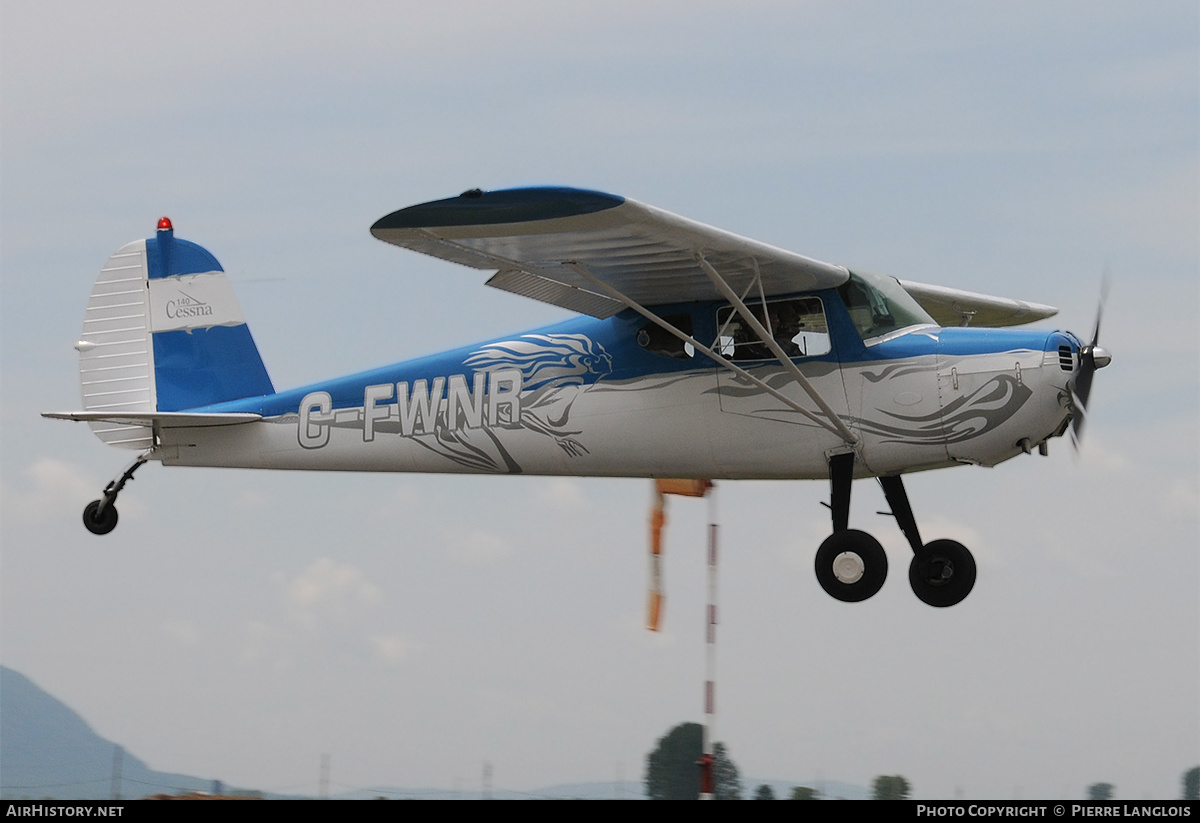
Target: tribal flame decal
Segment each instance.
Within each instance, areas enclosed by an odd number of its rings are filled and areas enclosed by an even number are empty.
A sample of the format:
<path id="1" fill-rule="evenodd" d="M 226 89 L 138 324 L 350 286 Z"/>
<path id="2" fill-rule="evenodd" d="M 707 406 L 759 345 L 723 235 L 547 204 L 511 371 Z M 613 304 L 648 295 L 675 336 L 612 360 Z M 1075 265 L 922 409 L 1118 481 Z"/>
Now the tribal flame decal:
<path id="1" fill-rule="evenodd" d="M 567 429 L 571 408 L 577 398 L 599 380 L 612 372 L 612 359 L 600 344 L 581 334 L 524 335 L 518 340 L 487 344 L 466 359 L 464 365 L 477 371 L 490 372 L 518 369 L 522 376 L 521 417 L 520 422 L 522 427 L 551 437 L 572 458 L 589 452 L 575 437 L 580 431 Z"/>
<path id="2" fill-rule="evenodd" d="M 894 424 L 864 419 L 855 421 L 862 431 L 884 437 L 884 442 L 955 444 L 969 440 L 1000 425 L 1010 418 L 1026 403 L 1033 393 L 1030 388 L 1018 382 L 1013 375 L 1001 374 L 993 377 L 977 390 L 946 405 L 940 412 L 917 416 L 908 416 L 876 409 L 899 423 Z"/>
<path id="3" fill-rule="evenodd" d="M 525 335 L 519 340 L 487 344 L 466 359 L 463 364 L 477 371 L 491 371 L 517 369 L 522 372 L 522 385 L 526 391 L 535 391 L 547 387 L 555 388 L 571 385 L 577 386 L 595 382 L 612 372 L 612 361 L 601 345 L 581 334 L 552 334 L 548 335 Z"/>

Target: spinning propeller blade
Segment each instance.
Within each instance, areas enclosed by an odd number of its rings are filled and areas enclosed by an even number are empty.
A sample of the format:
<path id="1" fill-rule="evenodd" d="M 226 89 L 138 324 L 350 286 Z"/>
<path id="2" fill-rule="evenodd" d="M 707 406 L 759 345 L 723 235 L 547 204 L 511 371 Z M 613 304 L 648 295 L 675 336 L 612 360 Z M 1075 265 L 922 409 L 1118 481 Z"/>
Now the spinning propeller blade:
<path id="1" fill-rule="evenodd" d="M 1090 343 L 1080 351 L 1080 368 L 1073 385 L 1072 394 L 1075 411 L 1071 426 L 1071 436 L 1076 452 L 1080 449 L 1084 424 L 1086 420 L 1086 409 L 1089 398 L 1095 371 L 1108 365 L 1111 361 L 1111 354 L 1098 345 L 1101 320 L 1111 281 L 1110 276 L 1106 269 L 1102 282 L 1100 302 Z"/>

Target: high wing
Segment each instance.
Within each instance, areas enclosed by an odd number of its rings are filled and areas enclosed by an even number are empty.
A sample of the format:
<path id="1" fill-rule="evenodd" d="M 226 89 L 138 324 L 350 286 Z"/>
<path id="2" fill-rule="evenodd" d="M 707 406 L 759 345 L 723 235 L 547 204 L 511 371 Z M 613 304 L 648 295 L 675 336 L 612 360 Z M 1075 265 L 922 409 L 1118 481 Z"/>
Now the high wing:
<path id="1" fill-rule="evenodd" d="M 488 285 L 602 319 L 626 308 L 588 275 L 643 306 L 721 299 L 723 295 L 706 274 L 696 256 L 703 256 L 739 294 L 744 294 L 758 275 L 764 296 L 841 286 L 850 276 L 847 270 L 683 218 L 635 201 L 599 192 L 568 188 L 527 188 L 488 192 L 468 191 L 457 197 L 402 209 L 379 219 L 371 228 L 372 235 L 389 243 L 468 266 L 497 271 Z"/>
<path id="2" fill-rule="evenodd" d="M 1056 315 L 1058 310 L 1051 306 L 1006 298 L 996 297 L 945 287 L 901 280 L 900 284 L 938 324 L 944 327 L 972 325 L 982 327 L 996 327 L 1021 325 Z"/>
<path id="3" fill-rule="evenodd" d="M 602 319 L 613 315 L 629 305 L 613 296 L 615 292 L 642 306 L 722 299 L 727 296 L 706 270 L 706 262 L 735 293 L 744 296 L 765 297 L 840 286 L 849 278 L 848 270 L 699 223 L 629 199 L 601 192 L 561 187 L 538 187 L 485 192 L 473 189 L 457 197 L 408 207 L 381 218 L 370 229 L 376 239 L 470 267 L 496 271 L 488 285 Z M 1049 306 L 902 280 L 901 284 L 939 325 L 1012 326 L 1052 316 L 1058 311 Z"/>

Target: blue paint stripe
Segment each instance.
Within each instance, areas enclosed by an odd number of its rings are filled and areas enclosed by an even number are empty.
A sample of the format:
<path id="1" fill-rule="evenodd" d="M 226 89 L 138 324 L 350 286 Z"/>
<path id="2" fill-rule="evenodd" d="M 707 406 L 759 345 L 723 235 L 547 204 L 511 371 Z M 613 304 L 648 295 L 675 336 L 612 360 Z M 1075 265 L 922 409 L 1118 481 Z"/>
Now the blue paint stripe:
<path id="1" fill-rule="evenodd" d="M 1022 349 L 1036 351 L 1049 350 L 1048 338 L 1053 332 L 1041 330 L 974 328 L 948 328 L 940 330 L 939 339 L 939 352 L 948 355 L 967 355 L 997 353 Z"/>
<path id="2" fill-rule="evenodd" d="M 159 231 L 157 235 L 146 240 L 146 248 L 149 279 L 156 279 L 177 275 L 194 274 L 223 270 L 216 258 L 204 248 L 192 242 L 174 237 L 173 231 Z"/>
<path id="3" fill-rule="evenodd" d="M 157 407 L 158 411 L 180 411 L 238 399 L 274 394 L 274 389 L 246 324 L 230 327 L 219 326 L 206 329 L 168 331 L 155 333 L 153 338 Z"/>

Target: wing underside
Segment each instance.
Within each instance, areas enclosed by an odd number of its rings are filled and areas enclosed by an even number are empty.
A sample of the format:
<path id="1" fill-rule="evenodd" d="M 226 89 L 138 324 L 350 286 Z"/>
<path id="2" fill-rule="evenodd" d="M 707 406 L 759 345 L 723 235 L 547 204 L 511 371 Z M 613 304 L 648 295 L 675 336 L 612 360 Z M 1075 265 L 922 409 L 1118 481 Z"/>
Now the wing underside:
<path id="1" fill-rule="evenodd" d="M 957 326 L 998 327 L 1021 325 L 1054 316 L 1058 311 L 1051 306 L 1006 298 L 997 297 L 961 290 L 907 281 L 899 281 L 901 285 L 940 326 L 947 327 Z"/>
<path id="2" fill-rule="evenodd" d="M 375 222 L 371 234 L 389 243 L 471 267 L 496 271 L 488 285 L 600 318 L 611 316 L 626 306 L 606 292 L 605 285 L 643 306 L 721 299 L 723 294 L 715 287 L 697 259 L 703 256 L 739 294 L 756 283 L 766 296 L 840 286 L 849 276 L 846 270 L 665 212 L 634 201 L 596 192 L 561 188 L 541 188 L 488 192 L 469 191 L 459 197 L 399 210 Z"/>
<path id="3" fill-rule="evenodd" d="M 487 285 L 598 318 L 610 317 L 628 306 L 624 299 L 647 306 L 723 299 L 725 295 L 705 270 L 704 262 L 716 269 L 731 289 L 744 297 L 766 297 L 840 286 L 850 277 L 847 270 L 687 219 L 635 201 L 599 192 L 567 188 L 529 188 L 487 192 L 472 190 L 454 198 L 409 207 L 384 216 L 371 227 L 372 234 L 385 242 L 474 268 L 495 271 Z M 941 326 L 1015 326 L 1052 316 L 1058 311 L 1049 306 L 902 280 L 902 285 Z"/>

